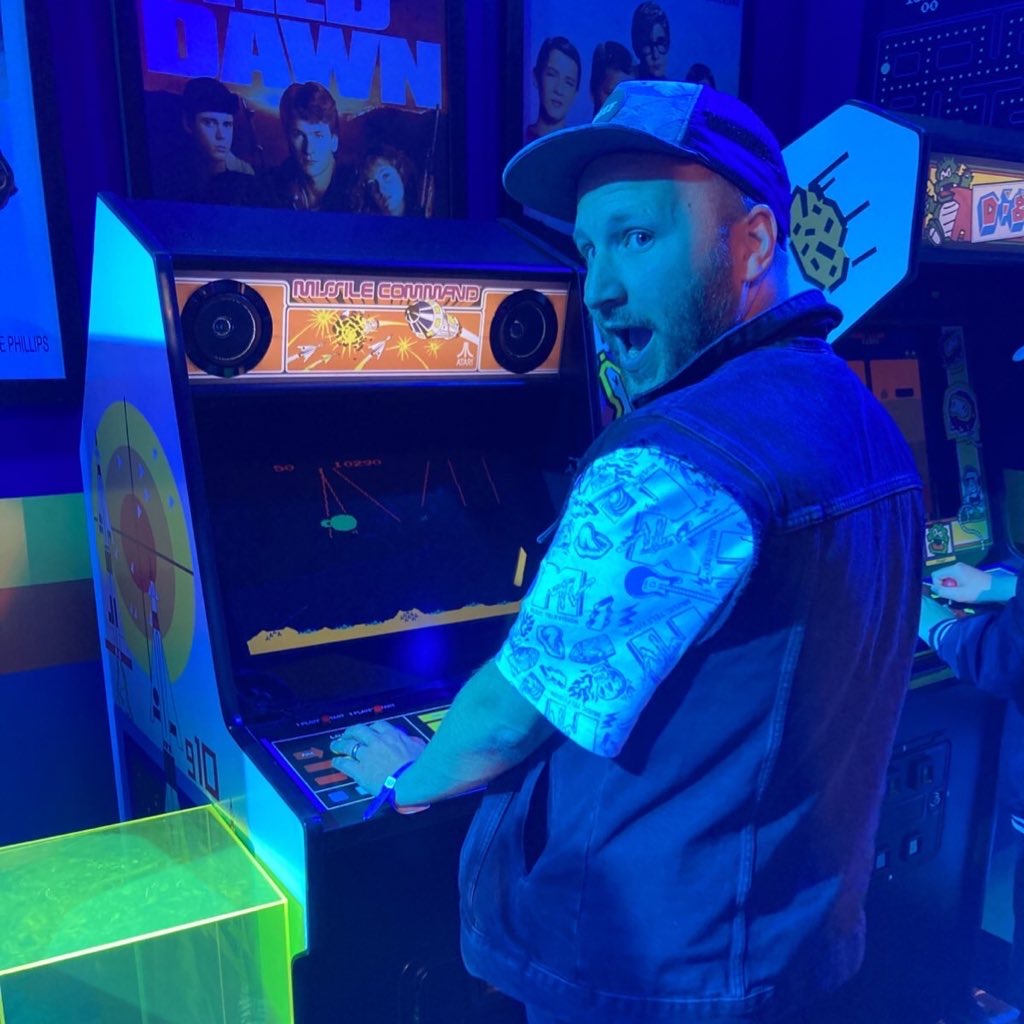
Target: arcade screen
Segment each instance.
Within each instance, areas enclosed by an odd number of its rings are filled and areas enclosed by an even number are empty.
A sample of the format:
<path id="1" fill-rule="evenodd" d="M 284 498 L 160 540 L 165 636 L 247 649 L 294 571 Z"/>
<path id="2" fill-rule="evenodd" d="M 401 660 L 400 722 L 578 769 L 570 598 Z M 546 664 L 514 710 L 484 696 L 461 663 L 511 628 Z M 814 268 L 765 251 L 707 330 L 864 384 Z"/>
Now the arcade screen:
<path id="1" fill-rule="evenodd" d="M 448 26 L 456 0 L 380 0 L 270 3 L 215 0 L 117 0 L 125 126 L 134 195 L 154 198 L 400 216 L 446 216 L 451 214 L 450 96 L 451 42 Z"/>
<path id="2" fill-rule="evenodd" d="M 297 699 L 362 692 L 409 682 L 434 682 L 470 672 L 495 651 L 534 574 L 542 551 L 538 538 L 557 516 L 558 495 L 538 456 L 556 429 L 542 402 L 532 402 L 526 416 L 522 388 L 463 389 L 358 387 L 321 397 L 269 399 L 259 396 L 225 409 L 214 397 L 197 400 L 200 434 L 206 437 L 205 473 L 220 578 L 230 634 L 241 661 L 254 671 L 274 671 L 285 662 L 303 666 L 288 678 Z"/>
<path id="3" fill-rule="evenodd" d="M 865 79 L 862 95 L 874 104 L 896 112 L 1018 130 L 1024 122 L 1024 112 L 1017 101 L 1018 88 L 1009 84 L 1018 78 L 1021 3 L 1002 0 L 870 0 L 862 6 L 865 35 L 863 68 Z"/>

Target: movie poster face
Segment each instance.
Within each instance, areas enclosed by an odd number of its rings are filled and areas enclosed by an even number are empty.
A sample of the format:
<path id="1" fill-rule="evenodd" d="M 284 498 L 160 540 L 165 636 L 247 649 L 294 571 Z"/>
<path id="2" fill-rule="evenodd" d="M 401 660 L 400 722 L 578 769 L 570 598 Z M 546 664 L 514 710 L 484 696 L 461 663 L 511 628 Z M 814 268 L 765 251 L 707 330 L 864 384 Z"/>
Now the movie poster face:
<path id="1" fill-rule="evenodd" d="M 523 140 L 524 144 L 560 128 L 589 122 L 619 81 L 636 78 L 677 80 L 708 84 L 734 94 L 738 91 L 742 26 L 742 0 L 660 0 L 656 3 L 622 0 L 582 6 L 577 0 L 528 0 L 525 6 L 524 45 Z"/>
<path id="2" fill-rule="evenodd" d="M 60 379 L 64 377 L 63 351 L 50 245 L 31 72 L 24 0 L 0 0 L 0 242 L 0 380 Z"/>
<path id="3" fill-rule="evenodd" d="M 443 216 L 449 213 L 448 99 L 445 0 L 125 0 L 136 4 L 151 192 L 155 198 L 394 216 Z"/>

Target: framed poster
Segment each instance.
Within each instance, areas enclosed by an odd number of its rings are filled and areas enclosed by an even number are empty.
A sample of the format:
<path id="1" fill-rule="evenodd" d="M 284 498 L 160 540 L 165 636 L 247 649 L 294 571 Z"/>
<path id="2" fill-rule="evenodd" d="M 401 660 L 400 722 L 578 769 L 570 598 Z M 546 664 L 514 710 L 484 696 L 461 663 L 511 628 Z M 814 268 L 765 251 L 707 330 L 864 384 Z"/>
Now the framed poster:
<path id="1" fill-rule="evenodd" d="M 582 6 L 575 0 L 509 0 L 510 65 L 521 67 L 519 93 L 508 97 L 506 117 L 515 133 L 506 140 L 507 157 L 523 145 L 561 128 L 588 123 L 620 80 L 639 78 L 676 80 L 707 84 L 734 94 L 739 93 L 745 0 L 612 0 L 598 5 Z M 542 217 L 550 226 L 567 230 L 566 226 Z"/>
<path id="2" fill-rule="evenodd" d="M 30 44 L 27 0 L 0 0 L 0 237 L 4 241 L 0 248 L 0 381 L 63 380 L 65 375 L 61 326 L 51 244 L 43 156 L 56 159 L 54 147 L 40 144 L 40 125 L 36 116 L 40 98 L 34 94 L 34 58 L 41 48 Z"/>
<path id="3" fill-rule="evenodd" d="M 450 216 L 459 209 L 462 190 L 452 183 L 454 167 L 451 97 L 460 95 L 461 58 L 456 45 L 460 0 L 116 0 L 123 110 L 131 192 L 136 196 L 191 201 L 400 216 Z"/>

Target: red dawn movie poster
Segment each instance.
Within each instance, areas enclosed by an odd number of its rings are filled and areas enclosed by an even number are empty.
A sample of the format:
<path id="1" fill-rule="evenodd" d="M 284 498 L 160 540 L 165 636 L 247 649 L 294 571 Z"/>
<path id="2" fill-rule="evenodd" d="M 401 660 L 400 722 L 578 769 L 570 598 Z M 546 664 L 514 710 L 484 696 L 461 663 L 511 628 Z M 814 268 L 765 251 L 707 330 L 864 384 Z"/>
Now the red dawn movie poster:
<path id="1" fill-rule="evenodd" d="M 402 216 L 441 216 L 449 214 L 448 92 L 445 0 L 128 0 L 136 5 L 150 192 L 154 198 Z"/>

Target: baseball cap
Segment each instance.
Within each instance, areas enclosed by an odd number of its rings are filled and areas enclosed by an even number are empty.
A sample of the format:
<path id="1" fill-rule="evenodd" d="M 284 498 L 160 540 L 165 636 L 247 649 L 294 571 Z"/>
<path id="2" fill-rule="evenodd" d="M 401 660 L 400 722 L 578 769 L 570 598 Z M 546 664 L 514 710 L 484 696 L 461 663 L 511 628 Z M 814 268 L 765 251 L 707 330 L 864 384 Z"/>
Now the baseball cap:
<path id="1" fill-rule="evenodd" d="M 781 239 L 789 232 L 791 188 L 778 142 L 757 115 L 743 102 L 710 86 L 679 82 L 630 80 L 619 83 L 589 124 L 564 129 L 539 138 L 519 151 L 504 168 L 503 183 L 510 196 L 526 207 L 571 223 L 575 217 L 578 182 L 589 163 L 602 156 L 626 150 L 666 154 L 701 163 L 735 185 L 745 195 L 768 206 L 775 215 Z"/>

